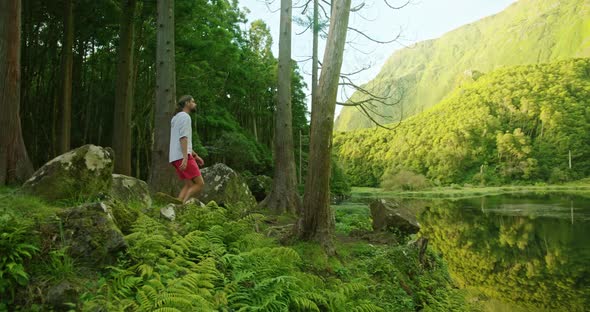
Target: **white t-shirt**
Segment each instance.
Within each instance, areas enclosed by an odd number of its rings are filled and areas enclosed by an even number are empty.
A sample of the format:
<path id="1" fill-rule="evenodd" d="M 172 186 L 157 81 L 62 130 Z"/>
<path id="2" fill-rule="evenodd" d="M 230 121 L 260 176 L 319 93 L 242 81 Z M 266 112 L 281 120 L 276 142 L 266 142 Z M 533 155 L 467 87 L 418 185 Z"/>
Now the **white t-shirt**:
<path id="1" fill-rule="evenodd" d="M 183 158 L 182 149 L 180 142 L 181 137 L 187 137 L 187 152 L 190 156 L 192 149 L 192 140 L 191 119 L 190 115 L 185 112 L 179 112 L 172 118 L 171 123 L 170 143 L 169 154 L 169 161 L 170 163 Z"/>

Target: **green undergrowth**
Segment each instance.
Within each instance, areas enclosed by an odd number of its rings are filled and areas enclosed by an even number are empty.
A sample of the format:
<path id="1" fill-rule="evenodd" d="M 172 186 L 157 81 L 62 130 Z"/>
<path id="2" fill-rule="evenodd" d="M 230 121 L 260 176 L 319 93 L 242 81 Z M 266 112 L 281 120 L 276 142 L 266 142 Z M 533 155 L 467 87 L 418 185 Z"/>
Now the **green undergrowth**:
<path id="1" fill-rule="evenodd" d="M 52 222 L 61 223 L 54 213 L 66 208 L 59 205 L 51 206 L 35 198 L 16 195 L 3 188 L 0 192 L 0 224 L 2 253 L 0 257 L 0 311 L 42 311 L 61 310 L 84 311 L 375 311 L 454 311 L 469 310 L 462 292 L 454 287 L 441 257 L 429 251 L 421 261 L 410 237 L 398 237 L 386 243 L 373 243 L 362 236 L 370 234 L 370 218 L 366 206 L 345 205 L 336 207 L 337 255 L 328 257 L 316 243 L 295 241 L 289 245 L 281 245 L 275 237 L 268 237 L 272 227 L 285 226 L 294 218 L 271 219 L 261 214 L 240 215 L 233 207 L 224 208 L 211 201 L 206 207 L 188 206 L 178 211 L 176 221 L 170 222 L 159 218 L 157 206 L 146 211 L 138 206 L 127 207 L 137 216 L 124 237 L 129 247 L 118 255 L 116 263 L 102 267 L 90 267 L 68 256 L 68 244 L 59 233 L 43 233 L 44 225 Z M 67 302 L 53 303 L 47 291 L 57 285 L 68 285 Z"/>

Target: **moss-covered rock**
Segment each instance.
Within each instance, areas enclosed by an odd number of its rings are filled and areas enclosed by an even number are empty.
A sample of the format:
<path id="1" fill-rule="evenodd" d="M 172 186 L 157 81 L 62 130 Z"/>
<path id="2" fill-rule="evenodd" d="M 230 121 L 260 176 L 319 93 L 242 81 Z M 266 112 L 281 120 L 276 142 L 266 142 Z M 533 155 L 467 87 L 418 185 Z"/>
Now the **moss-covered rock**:
<path id="1" fill-rule="evenodd" d="M 119 174 L 112 174 L 112 183 L 110 191 L 112 198 L 125 203 L 139 203 L 145 205 L 148 209 L 152 204 L 152 199 L 150 195 L 147 183 L 136 178 Z"/>
<path id="2" fill-rule="evenodd" d="M 98 203 L 85 204 L 80 206 L 67 209 L 57 214 L 61 220 L 65 242 L 70 246 L 68 250 L 71 256 L 81 262 L 93 265 L 102 265 L 114 263 L 118 252 L 124 250 L 127 246 L 122 233 L 115 223 L 112 211 L 112 207 L 107 203 L 98 202 Z"/>
<path id="3" fill-rule="evenodd" d="M 59 156 L 48 162 L 35 172 L 31 178 L 25 182 L 21 190 L 22 192 L 40 197 L 47 200 L 52 201 L 93 197 L 101 193 L 107 193 L 111 186 L 114 154 L 111 148 L 105 148 L 93 145 L 85 145 Z"/>
<path id="4" fill-rule="evenodd" d="M 247 184 L 253 195 L 258 202 L 262 201 L 270 192 L 272 183 L 272 178 L 264 175 L 254 175 L 246 178 Z"/>
<path id="5" fill-rule="evenodd" d="M 411 207 L 407 207 L 399 203 L 382 199 L 376 199 L 371 202 L 369 206 L 371 212 L 373 229 L 376 231 L 398 231 L 402 233 L 409 234 L 417 233 L 420 229 L 420 225 L 417 220 L 417 211 Z"/>
<path id="6" fill-rule="evenodd" d="M 237 207 L 256 207 L 256 201 L 244 179 L 231 168 L 224 164 L 219 163 L 201 170 L 205 183 L 204 187 L 198 196 L 198 199 L 206 203 L 213 201 L 224 207 L 232 206 Z"/>
<path id="7" fill-rule="evenodd" d="M 133 223 L 138 219 L 141 210 L 147 213 L 148 208 L 140 204 L 134 202 L 130 203 L 126 203 L 113 199 L 112 200 L 104 201 L 101 203 L 106 206 L 108 211 L 110 211 L 112 216 L 115 223 L 122 233 L 126 235 L 131 233 Z"/>

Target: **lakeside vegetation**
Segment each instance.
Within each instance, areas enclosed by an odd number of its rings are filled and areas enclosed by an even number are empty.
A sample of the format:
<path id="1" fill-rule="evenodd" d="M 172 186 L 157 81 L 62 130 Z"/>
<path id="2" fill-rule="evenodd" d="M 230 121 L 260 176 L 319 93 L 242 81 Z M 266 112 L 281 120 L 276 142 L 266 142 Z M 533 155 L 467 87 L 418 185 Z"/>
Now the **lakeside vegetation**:
<path id="1" fill-rule="evenodd" d="M 81 202 L 72 201 L 51 205 L 35 197 L 16 195 L 13 189 L 1 188 L 0 193 L 0 232 L 0 247 L 11 252 L 0 256 L 0 273 L 4 277 L 0 286 L 0 311 L 43 311 L 52 308 L 82 311 L 113 311 L 117 310 L 152 311 L 165 309 L 187 311 L 379 311 L 440 310 L 470 311 L 462 292 L 455 287 L 441 258 L 429 251 L 424 260 L 419 262 L 418 248 L 408 243 L 412 237 L 393 236 L 386 242 L 374 242 L 358 237 L 359 233 L 368 233 L 370 229 L 369 215 L 357 215 L 357 210 L 342 210 L 337 215 L 337 256 L 327 256 L 318 243 L 293 241 L 285 245 L 280 230 L 291 220 L 255 214 L 241 215 L 238 209 L 220 207 L 212 202 L 200 208 L 188 204 L 177 216 L 177 221 L 171 222 L 158 217 L 160 203 L 146 211 L 139 205 L 119 204 L 113 207 L 115 221 L 124 233 L 129 248 L 120 252 L 110 264 L 91 264 L 71 256 L 68 251 L 73 243 L 62 234 L 48 230 L 62 224 L 56 215 Z M 60 294 L 58 298 L 49 298 L 47 293 Z M 136 215 L 136 220 L 126 219 Z M 55 291 L 64 287 L 64 292 Z"/>
<path id="2" fill-rule="evenodd" d="M 374 198 L 418 198 L 422 199 L 435 198 L 456 198 L 454 199 L 476 197 L 492 195 L 499 195 L 515 193 L 540 193 L 555 192 L 578 193 L 590 193 L 590 179 L 586 178 L 578 181 L 557 185 L 546 184 L 526 185 L 481 186 L 465 185 L 463 186 L 457 185 L 442 187 L 432 187 L 417 191 L 411 191 L 399 189 L 397 190 L 386 190 L 382 188 L 368 187 L 352 187 L 350 195 L 353 202 L 359 199 Z"/>

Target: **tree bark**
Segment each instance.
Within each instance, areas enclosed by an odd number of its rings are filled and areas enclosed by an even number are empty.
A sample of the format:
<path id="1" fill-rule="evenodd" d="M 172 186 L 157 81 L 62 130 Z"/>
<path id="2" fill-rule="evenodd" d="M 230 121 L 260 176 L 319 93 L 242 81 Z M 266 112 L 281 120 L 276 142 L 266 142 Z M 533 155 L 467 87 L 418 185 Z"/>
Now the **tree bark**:
<path id="1" fill-rule="evenodd" d="M 310 146 L 308 172 L 306 180 L 302 214 L 298 223 L 298 236 L 304 240 L 317 240 L 328 254 L 334 254 L 333 238 L 334 232 L 334 215 L 330 207 L 329 193 L 329 185 L 331 166 L 332 135 L 334 122 L 334 117 L 338 86 L 343 56 L 351 4 L 351 0 L 334 0 L 331 15 L 331 20 L 316 98 L 312 103 Z"/>
<path id="2" fill-rule="evenodd" d="M 173 167 L 169 163 L 169 158 L 170 122 L 175 105 L 176 90 L 175 89 L 175 67 L 174 12 L 174 0 L 157 0 L 157 10 L 158 14 L 157 21 L 156 82 L 156 103 L 154 113 L 154 142 L 153 146 L 149 184 L 153 191 L 161 191 L 170 194 L 177 191 L 178 182 L 175 176 Z"/>
<path id="3" fill-rule="evenodd" d="M 296 169 L 294 155 L 294 149 L 292 127 L 291 92 L 291 36 L 292 14 L 292 0 L 281 0 L 281 16 L 279 40 L 278 88 L 278 101 L 275 114 L 274 159 L 275 164 L 273 181 L 270 194 L 259 205 L 266 208 L 275 214 L 290 213 L 298 213 L 301 205 L 299 196 L 297 192 Z"/>
<path id="4" fill-rule="evenodd" d="M 312 62 L 312 82 L 311 80 L 312 86 L 312 106 L 315 99 L 317 95 L 318 73 L 318 47 L 319 23 L 318 11 L 319 7 L 319 0 L 314 0 L 313 5 L 313 26 L 312 24 L 313 29 Z"/>
<path id="5" fill-rule="evenodd" d="M 22 183 L 32 175 L 33 168 L 27 153 L 22 134 L 20 115 L 20 90 L 21 68 L 20 64 L 21 52 L 21 0 L 0 1 L 0 124 L 2 128 L 0 132 L 0 185 Z"/>
<path id="6" fill-rule="evenodd" d="M 113 147 L 115 154 L 115 172 L 126 175 L 131 175 L 131 159 L 132 137 L 131 115 L 133 106 L 134 90 L 133 79 L 135 29 L 134 22 L 136 7 L 136 0 L 121 0 L 122 13 L 120 27 L 119 58 L 117 70 L 117 81 L 115 97 L 115 101 L 113 125 Z"/>
<path id="7" fill-rule="evenodd" d="M 73 39 L 74 35 L 73 10 L 73 0 L 66 0 L 64 6 L 64 35 L 62 49 L 62 87 L 60 113 L 60 129 L 58 153 L 62 154 L 70 150 L 71 134 L 72 81 L 73 57 Z"/>

